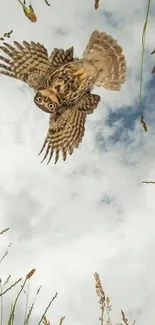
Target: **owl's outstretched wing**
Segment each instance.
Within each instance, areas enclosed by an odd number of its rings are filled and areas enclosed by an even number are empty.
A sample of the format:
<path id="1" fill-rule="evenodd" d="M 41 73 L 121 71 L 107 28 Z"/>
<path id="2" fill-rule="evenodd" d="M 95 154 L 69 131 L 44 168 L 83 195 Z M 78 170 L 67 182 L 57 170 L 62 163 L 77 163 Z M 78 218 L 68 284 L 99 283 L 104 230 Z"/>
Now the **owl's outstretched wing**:
<path id="1" fill-rule="evenodd" d="M 122 48 L 113 37 L 109 35 L 104 32 L 100 32 L 96 29 L 92 34 L 88 43 L 83 53 L 83 59 L 87 60 L 92 63 L 93 71 L 95 71 L 96 79 L 94 84 L 98 86 L 102 86 L 107 89 L 112 90 L 119 91 L 126 80 L 126 76 L 127 70 L 126 61 L 125 57 L 122 52 Z"/>
<path id="2" fill-rule="evenodd" d="M 52 73 L 59 67 L 69 62 L 73 61 L 73 47 L 65 51 L 62 49 L 54 49 L 49 58 L 48 53 L 45 47 L 39 43 L 32 42 L 30 43 L 23 41 L 23 45 L 19 44 L 18 42 L 14 41 L 15 47 L 11 46 L 10 44 L 4 43 L 0 48 L 3 52 L 9 56 L 9 58 L 0 55 L 0 73 L 23 81 L 27 83 L 30 87 L 36 89 L 36 90 L 43 89 L 47 87 L 47 83 L 48 75 Z"/>
<path id="3" fill-rule="evenodd" d="M 49 163 L 55 151 L 55 165 L 59 158 L 60 151 L 65 162 L 68 153 L 71 155 L 74 149 L 78 147 L 84 135 L 85 127 L 86 116 L 92 113 L 97 106 L 100 100 L 100 96 L 89 93 L 89 92 L 82 96 L 79 102 L 68 108 L 63 107 L 64 111 L 54 120 L 51 114 L 50 118 L 49 129 L 45 141 L 39 154 L 46 148 L 46 152 L 42 161 L 43 162 L 49 153 L 49 158 L 47 164 Z"/>
<path id="4" fill-rule="evenodd" d="M 0 73 L 26 82 L 29 86 L 35 89 L 39 89 L 44 88 L 45 81 L 45 77 L 47 73 L 51 66 L 48 57 L 48 53 L 45 47 L 41 44 L 32 42 L 30 43 L 23 41 L 23 45 L 19 44 L 18 42 L 14 41 L 15 47 L 14 47 L 9 44 L 3 42 L 4 46 L 0 46 L 0 48 L 3 52 L 9 56 L 9 58 L 4 57 L 0 56 L 1 63 L 0 61 L 0 68 L 3 68 L 4 70 L 0 69 Z"/>

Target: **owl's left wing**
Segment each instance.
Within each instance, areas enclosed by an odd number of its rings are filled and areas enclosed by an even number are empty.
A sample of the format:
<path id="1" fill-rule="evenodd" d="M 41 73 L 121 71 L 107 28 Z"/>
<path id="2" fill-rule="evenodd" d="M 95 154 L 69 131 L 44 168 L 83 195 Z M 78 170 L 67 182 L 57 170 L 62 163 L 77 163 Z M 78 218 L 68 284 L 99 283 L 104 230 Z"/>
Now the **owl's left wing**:
<path id="1" fill-rule="evenodd" d="M 74 149 L 78 147 L 84 135 L 86 118 L 87 114 L 91 114 L 97 106 L 100 100 L 100 96 L 91 94 L 89 92 L 82 96 L 79 102 L 72 106 L 68 108 L 63 108 L 64 110 L 55 120 L 51 114 L 50 118 L 49 129 L 44 143 L 41 150 L 39 154 L 46 148 L 46 152 L 42 161 L 42 163 L 49 153 L 49 158 L 47 164 L 49 163 L 55 151 L 55 165 L 59 158 L 60 151 L 65 162 L 68 152 L 70 155 L 73 153 Z"/>

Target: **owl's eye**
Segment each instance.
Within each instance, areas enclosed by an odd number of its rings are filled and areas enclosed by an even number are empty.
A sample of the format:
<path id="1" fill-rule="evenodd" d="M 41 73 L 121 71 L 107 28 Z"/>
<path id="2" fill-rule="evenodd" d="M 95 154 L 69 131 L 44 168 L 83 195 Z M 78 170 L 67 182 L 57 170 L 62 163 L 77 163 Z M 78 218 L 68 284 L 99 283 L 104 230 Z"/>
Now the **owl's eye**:
<path id="1" fill-rule="evenodd" d="M 52 103 L 49 103 L 48 105 L 49 109 L 52 109 L 56 106 Z"/>
<path id="2" fill-rule="evenodd" d="M 38 102 L 41 102 L 42 100 L 42 96 L 39 96 L 36 98 Z"/>

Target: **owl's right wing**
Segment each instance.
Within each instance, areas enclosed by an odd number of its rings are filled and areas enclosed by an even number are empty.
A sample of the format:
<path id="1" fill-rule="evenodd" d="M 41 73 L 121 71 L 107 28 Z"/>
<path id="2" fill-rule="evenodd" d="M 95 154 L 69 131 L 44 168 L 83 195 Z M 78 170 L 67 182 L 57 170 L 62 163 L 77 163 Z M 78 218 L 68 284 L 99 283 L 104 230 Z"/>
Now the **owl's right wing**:
<path id="1" fill-rule="evenodd" d="M 14 41 L 15 47 L 11 46 L 10 44 L 4 43 L 0 48 L 3 52 L 9 56 L 9 58 L 0 55 L 0 68 L 0 73 L 23 81 L 27 83 L 31 87 L 37 90 L 47 88 L 47 82 L 48 74 L 53 73 L 56 69 L 65 64 L 73 60 L 73 47 L 65 51 L 62 49 L 54 49 L 49 58 L 48 53 L 45 47 L 39 43 L 32 42 L 30 43 L 23 41 L 23 45 L 19 44 L 18 42 Z"/>
<path id="2" fill-rule="evenodd" d="M 48 57 L 48 53 L 45 47 L 41 44 L 32 42 L 30 43 L 23 41 L 23 45 L 19 44 L 18 42 L 14 41 L 15 47 L 11 46 L 10 44 L 4 43 L 0 48 L 3 52 L 9 56 L 9 58 L 4 57 L 0 56 L 1 63 L 0 61 L 0 68 L 3 68 L 4 70 L 0 69 L 0 73 L 20 80 L 25 82 L 31 87 L 35 89 L 39 89 L 44 88 L 45 82 L 45 77 L 48 71 L 51 67 Z"/>
<path id="3" fill-rule="evenodd" d="M 89 93 L 84 94 L 78 102 L 72 106 L 68 108 L 63 107 L 63 111 L 55 120 L 51 114 L 50 118 L 49 129 L 44 143 L 41 150 L 39 154 L 46 148 L 46 152 L 42 161 L 43 162 L 49 153 L 49 158 L 47 164 L 49 163 L 55 151 L 55 165 L 59 158 L 60 151 L 65 162 L 68 152 L 70 155 L 73 153 L 74 149 L 78 147 L 84 135 L 86 118 L 87 115 L 93 113 L 94 109 L 96 109 L 98 104 L 100 100 L 100 96 Z"/>

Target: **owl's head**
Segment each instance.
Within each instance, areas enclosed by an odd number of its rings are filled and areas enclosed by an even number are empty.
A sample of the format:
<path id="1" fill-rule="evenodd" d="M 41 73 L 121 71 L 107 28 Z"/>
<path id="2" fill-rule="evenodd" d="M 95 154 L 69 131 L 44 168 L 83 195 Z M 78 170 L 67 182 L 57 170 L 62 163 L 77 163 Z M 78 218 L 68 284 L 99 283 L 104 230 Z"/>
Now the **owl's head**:
<path id="1" fill-rule="evenodd" d="M 49 113 L 53 113 L 56 110 L 58 102 L 56 96 L 48 91 L 48 89 L 44 89 L 46 90 L 41 90 L 37 92 L 34 98 L 34 101 L 37 106 L 42 110 L 45 112 Z"/>

